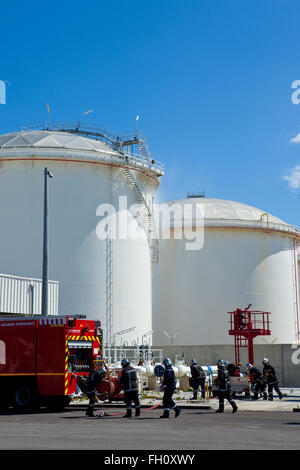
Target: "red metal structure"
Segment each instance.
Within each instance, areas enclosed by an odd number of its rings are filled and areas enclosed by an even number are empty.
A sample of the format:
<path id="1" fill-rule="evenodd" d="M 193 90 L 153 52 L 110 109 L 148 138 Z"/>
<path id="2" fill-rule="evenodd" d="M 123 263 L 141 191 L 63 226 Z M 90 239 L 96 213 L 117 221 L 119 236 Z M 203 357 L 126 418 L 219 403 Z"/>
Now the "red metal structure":
<path id="1" fill-rule="evenodd" d="M 248 348 L 248 358 L 250 364 L 254 364 L 254 359 L 253 340 L 256 336 L 263 335 L 271 335 L 270 324 L 270 312 L 250 310 L 251 305 L 244 309 L 238 308 L 235 311 L 229 312 L 230 316 L 230 325 L 229 334 L 234 336 L 236 366 L 240 361 L 240 348 L 244 347 Z"/>

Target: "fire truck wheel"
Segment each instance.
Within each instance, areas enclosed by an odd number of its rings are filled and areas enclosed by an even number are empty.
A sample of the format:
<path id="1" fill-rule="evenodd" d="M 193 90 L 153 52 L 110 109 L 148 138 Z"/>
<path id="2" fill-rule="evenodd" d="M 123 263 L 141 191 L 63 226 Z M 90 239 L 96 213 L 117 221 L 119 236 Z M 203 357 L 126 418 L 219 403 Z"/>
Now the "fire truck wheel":
<path id="1" fill-rule="evenodd" d="M 26 410 L 34 408 L 38 408 L 39 404 L 39 399 L 38 394 L 33 384 L 28 383 L 24 383 L 16 386 L 13 395 L 13 405 L 15 409 L 22 410 Z"/>
<path id="2" fill-rule="evenodd" d="M 62 410 L 67 406 L 69 405 L 71 401 L 71 397 L 65 396 L 67 397 L 49 397 L 49 399 L 47 401 L 47 406 L 50 410 L 54 411 L 58 411 Z"/>
<path id="3" fill-rule="evenodd" d="M 0 412 L 3 411 L 7 410 L 7 409 L 9 406 L 9 397 L 5 394 L 1 394 L 0 392 Z"/>

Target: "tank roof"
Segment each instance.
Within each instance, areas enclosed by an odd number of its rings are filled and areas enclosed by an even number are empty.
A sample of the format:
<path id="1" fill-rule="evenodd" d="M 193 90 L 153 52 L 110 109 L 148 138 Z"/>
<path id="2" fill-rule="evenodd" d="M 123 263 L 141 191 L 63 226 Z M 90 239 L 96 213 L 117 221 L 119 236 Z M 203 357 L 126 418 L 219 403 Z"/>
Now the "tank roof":
<path id="1" fill-rule="evenodd" d="M 186 204 L 195 204 L 203 206 L 204 210 L 204 219 L 223 220 L 251 220 L 256 221 L 260 219 L 262 214 L 267 212 L 243 203 L 234 201 L 213 198 L 197 197 L 186 198 L 177 200 L 169 201 L 168 205 L 178 204 L 182 206 Z M 270 214 L 269 215 L 269 221 L 277 223 L 286 224 L 284 221 Z"/>
<path id="2" fill-rule="evenodd" d="M 40 130 L 35 130 L 31 131 L 26 131 L 14 132 L 3 135 L 0 136 L 0 149 L 13 148 L 52 148 L 84 150 L 89 150 L 101 152 L 106 151 L 110 151 L 112 150 L 110 146 L 102 142 L 65 132 Z"/>
<path id="3" fill-rule="evenodd" d="M 205 226 L 228 226 L 232 225 L 236 226 L 245 227 L 249 226 L 256 227 L 261 226 L 263 222 L 273 229 L 277 230 L 281 229 L 299 233 L 296 227 L 290 225 L 281 219 L 271 214 L 264 210 L 239 202 L 214 198 L 198 197 L 190 197 L 182 199 L 169 201 L 164 204 L 178 208 L 178 212 L 174 210 L 173 222 L 178 221 L 183 213 L 183 206 L 192 204 L 194 206 L 198 205 L 199 208 L 202 209 L 202 216 Z M 187 219 L 187 225 L 190 223 L 190 219 Z M 193 216 L 193 223 L 195 220 L 195 216 Z"/>
<path id="4" fill-rule="evenodd" d="M 147 152 L 131 153 L 122 149 L 117 148 L 113 139 L 110 143 L 108 139 L 104 142 L 95 138 L 85 137 L 75 132 L 62 130 L 51 130 L 37 129 L 35 130 L 23 130 L 2 135 L 0 135 L 0 158 L 28 157 L 35 156 L 53 157 L 60 156 L 64 158 L 74 159 L 78 154 L 82 160 L 91 161 L 96 161 L 100 160 L 112 162 L 117 161 L 118 164 L 127 164 L 138 169 L 149 171 L 157 176 L 163 176 L 163 165 L 148 155 Z"/>

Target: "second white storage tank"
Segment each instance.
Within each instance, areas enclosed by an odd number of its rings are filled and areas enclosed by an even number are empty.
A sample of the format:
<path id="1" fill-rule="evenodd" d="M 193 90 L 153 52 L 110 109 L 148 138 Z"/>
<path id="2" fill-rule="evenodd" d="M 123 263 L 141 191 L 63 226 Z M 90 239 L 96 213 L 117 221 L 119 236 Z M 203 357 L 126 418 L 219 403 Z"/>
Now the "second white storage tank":
<path id="1" fill-rule="evenodd" d="M 299 232 L 281 220 L 256 208 L 232 201 L 204 198 L 188 198 L 169 202 L 168 206 L 178 208 L 171 220 L 170 239 L 161 239 L 160 244 L 160 259 L 153 285 L 153 327 L 155 332 L 153 340 L 155 345 L 179 344 L 184 345 L 219 345 L 233 344 L 233 338 L 229 335 L 228 312 L 251 303 L 253 310 L 271 311 L 271 336 L 263 338 L 269 342 L 291 344 L 299 339 L 299 300 L 298 289 L 297 244 L 300 238 Z M 203 214 L 203 219 L 195 229 L 195 219 L 179 219 L 185 206 L 199 207 Z M 193 250 L 187 248 L 187 241 L 183 233 L 185 228 L 187 234 L 198 233 L 200 242 L 199 249 Z M 256 343 L 264 341 L 258 337 Z"/>

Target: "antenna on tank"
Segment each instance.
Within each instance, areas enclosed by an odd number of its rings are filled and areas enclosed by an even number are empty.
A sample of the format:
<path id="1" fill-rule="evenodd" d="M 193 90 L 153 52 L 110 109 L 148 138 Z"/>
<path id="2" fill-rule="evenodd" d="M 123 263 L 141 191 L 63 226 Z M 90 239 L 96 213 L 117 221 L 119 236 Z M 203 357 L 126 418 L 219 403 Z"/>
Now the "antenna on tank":
<path id="1" fill-rule="evenodd" d="M 136 131 L 135 129 L 136 132 L 135 133 L 137 138 L 138 134 L 138 124 L 137 124 L 139 120 L 140 116 L 138 114 L 136 117 Z"/>
<path id="2" fill-rule="evenodd" d="M 48 102 L 47 104 L 48 118 L 48 129 L 50 129 L 50 108 Z"/>
<path id="3" fill-rule="evenodd" d="M 88 110 L 80 114 L 78 121 L 78 130 L 80 127 L 80 120 L 81 116 L 84 116 L 93 112 L 93 109 L 89 109 L 91 110 Z"/>

